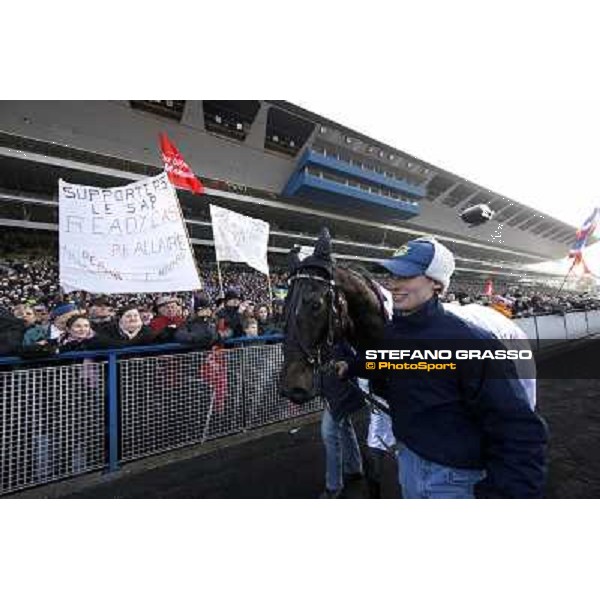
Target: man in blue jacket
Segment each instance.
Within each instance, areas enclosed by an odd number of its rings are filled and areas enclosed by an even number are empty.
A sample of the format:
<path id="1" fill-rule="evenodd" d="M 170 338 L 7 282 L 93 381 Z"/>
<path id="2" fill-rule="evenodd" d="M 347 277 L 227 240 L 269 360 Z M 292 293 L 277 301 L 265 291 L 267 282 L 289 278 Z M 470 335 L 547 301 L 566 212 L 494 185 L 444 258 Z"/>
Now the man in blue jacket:
<path id="1" fill-rule="evenodd" d="M 387 375 L 384 381 L 385 396 L 389 403 L 394 435 L 404 445 L 398 456 L 401 488 L 405 498 L 464 498 L 481 497 L 512 498 L 537 498 L 542 496 L 546 473 L 546 454 L 547 434 L 545 424 L 531 408 L 511 360 L 493 365 L 494 377 L 489 377 L 487 361 L 473 361 L 470 366 L 458 369 L 449 377 L 424 376 L 398 377 Z M 445 311 L 438 297 L 447 288 L 454 269 L 454 258 L 449 250 L 433 238 L 419 238 L 402 247 L 393 257 L 380 263 L 394 276 L 387 286 L 393 295 L 394 314 L 384 333 L 385 348 L 402 347 L 408 340 L 426 343 L 434 349 L 438 339 L 440 348 L 453 344 L 480 343 L 498 344 L 493 335 Z M 362 369 L 362 362 L 338 363 L 338 375 L 373 376 L 375 372 Z"/>

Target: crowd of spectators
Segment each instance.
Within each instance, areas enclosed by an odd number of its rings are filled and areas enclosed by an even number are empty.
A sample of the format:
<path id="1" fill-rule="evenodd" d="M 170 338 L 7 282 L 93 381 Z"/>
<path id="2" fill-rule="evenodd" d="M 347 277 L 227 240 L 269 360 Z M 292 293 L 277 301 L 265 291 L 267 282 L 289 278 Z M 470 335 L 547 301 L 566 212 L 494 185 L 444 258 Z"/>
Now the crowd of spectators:
<path id="1" fill-rule="evenodd" d="M 57 260 L 45 258 L 26 259 L 14 258 L 0 261 L 0 306 L 10 308 L 23 303 L 41 303 L 51 306 L 67 300 L 73 301 L 82 306 L 90 305 L 93 299 L 92 295 L 85 292 L 63 293 L 58 284 L 59 278 Z M 269 286 L 265 276 L 251 269 L 230 265 L 222 274 L 223 289 L 237 288 L 244 299 L 256 304 L 269 302 Z M 214 304 L 220 296 L 220 287 L 216 268 L 199 268 L 198 271 L 203 283 L 203 289 Z M 110 295 L 114 309 L 132 303 L 140 305 L 153 305 L 159 294 Z M 271 285 L 274 290 L 286 283 L 286 273 L 274 271 L 271 275 Z M 191 305 L 193 293 L 181 293 L 176 295 L 184 305 Z"/>
<path id="2" fill-rule="evenodd" d="M 496 290 L 493 294 L 487 295 L 483 293 L 482 283 L 466 282 L 458 279 L 453 281 L 444 299 L 447 302 L 456 302 L 462 304 L 475 303 L 485 305 L 492 305 L 508 316 L 514 318 L 545 315 L 550 314 L 563 314 L 567 312 L 586 310 L 600 310 L 600 299 L 597 294 L 567 291 L 558 292 L 558 289 L 542 284 L 538 284 L 531 286 L 523 286 L 507 285 Z"/>
<path id="3" fill-rule="evenodd" d="M 224 296 L 221 292 L 217 270 L 209 266 L 199 269 L 204 289 L 200 292 L 167 295 L 139 294 L 97 296 L 84 292 L 64 293 L 58 285 L 58 266 L 55 260 L 47 258 L 12 258 L 0 262 L 0 353 L 33 356 L 67 351 L 175 342 L 207 347 L 235 338 L 249 338 L 282 332 L 283 299 L 277 295 L 271 304 L 268 281 L 265 276 L 248 268 L 231 265 L 222 273 Z M 508 316 L 515 317 L 548 314 L 559 314 L 570 311 L 600 309 L 600 301 L 595 295 L 569 292 L 559 294 L 552 288 L 542 286 L 528 287 L 508 286 L 492 295 L 484 295 L 482 282 L 455 279 L 443 300 L 463 304 L 476 303 L 493 306 Z M 271 290 L 285 292 L 286 272 L 271 273 Z M 384 287 L 387 279 L 375 277 Z"/>
<path id="4" fill-rule="evenodd" d="M 0 267 L 0 355 L 16 354 L 30 358 L 65 352 L 175 342 L 207 348 L 234 338 L 253 338 L 282 332 L 283 300 L 275 298 L 271 304 L 268 283 L 265 276 L 247 269 L 232 268 L 223 274 L 224 293 L 221 297 L 217 273 L 208 269 L 199 270 L 205 287 L 201 292 L 173 294 L 136 294 L 101 296 L 83 292 L 63 293 L 58 284 L 57 262 L 48 259 L 22 260 L 4 260 Z M 276 291 L 285 279 L 285 275 L 276 273 L 271 276 L 271 285 Z"/>

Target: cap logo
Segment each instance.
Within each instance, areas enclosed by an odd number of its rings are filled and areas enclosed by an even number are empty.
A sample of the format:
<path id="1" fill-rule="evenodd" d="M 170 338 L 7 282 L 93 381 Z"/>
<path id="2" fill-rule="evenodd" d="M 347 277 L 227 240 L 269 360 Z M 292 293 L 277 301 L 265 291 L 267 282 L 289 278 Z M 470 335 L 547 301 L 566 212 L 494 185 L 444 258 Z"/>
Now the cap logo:
<path id="1" fill-rule="evenodd" d="M 397 249 L 397 250 L 393 253 L 392 258 L 399 257 L 406 255 L 409 251 L 410 250 L 407 244 L 405 244 Z"/>

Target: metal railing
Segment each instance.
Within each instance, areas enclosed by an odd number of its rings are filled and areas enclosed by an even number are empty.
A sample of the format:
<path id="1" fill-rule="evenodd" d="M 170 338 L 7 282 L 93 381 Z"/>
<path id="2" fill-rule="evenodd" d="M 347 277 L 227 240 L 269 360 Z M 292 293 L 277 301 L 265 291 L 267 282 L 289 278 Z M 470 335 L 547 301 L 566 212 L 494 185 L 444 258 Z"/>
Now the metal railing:
<path id="1" fill-rule="evenodd" d="M 515 323 L 521 327 L 531 341 L 534 350 L 539 350 L 571 340 L 579 339 L 587 336 L 600 334 L 600 309 L 590 311 L 575 311 L 562 314 L 554 314 L 534 316 L 514 319 Z"/>
<path id="2" fill-rule="evenodd" d="M 201 351 L 178 344 L 66 353 L 55 358 L 30 361 L 3 357 L 0 362 L 4 369 L 0 374 L 0 495 L 101 469 L 114 471 L 124 462 L 238 433 L 320 410 L 322 401 L 316 399 L 300 408 L 279 397 L 279 375 L 283 361 L 281 336 L 266 336 L 261 338 L 231 340 L 227 347 Z"/>
<path id="3" fill-rule="evenodd" d="M 105 463 L 105 402 L 106 360 L 91 362 L 87 359 L 77 364 L 32 368 L 26 368 L 0 372 L 0 493 L 40 484 L 102 468 Z"/>

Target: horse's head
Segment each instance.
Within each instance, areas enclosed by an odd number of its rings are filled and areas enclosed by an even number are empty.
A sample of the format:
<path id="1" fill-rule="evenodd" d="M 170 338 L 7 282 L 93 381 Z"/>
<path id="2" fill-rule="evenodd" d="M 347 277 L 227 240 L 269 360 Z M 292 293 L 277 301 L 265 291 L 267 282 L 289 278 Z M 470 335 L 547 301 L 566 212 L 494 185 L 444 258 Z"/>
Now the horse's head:
<path id="1" fill-rule="evenodd" d="M 334 336 L 339 317 L 338 302 L 333 276 L 333 262 L 331 256 L 331 240 L 328 230 L 324 228 L 317 243 L 313 254 L 300 263 L 292 252 L 290 264 L 290 288 L 286 299 L 285 318 L 284 361 L 281 379 L 281 394 L 297 404 L 303 404 L 316 396 L 315 381 L 315 369 L 331 358 Z"/>

